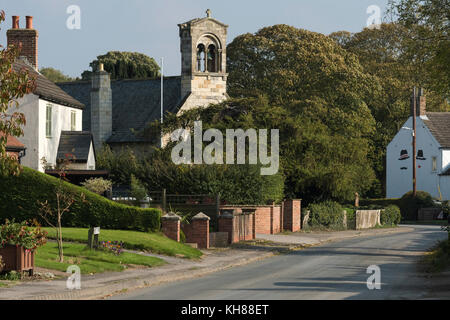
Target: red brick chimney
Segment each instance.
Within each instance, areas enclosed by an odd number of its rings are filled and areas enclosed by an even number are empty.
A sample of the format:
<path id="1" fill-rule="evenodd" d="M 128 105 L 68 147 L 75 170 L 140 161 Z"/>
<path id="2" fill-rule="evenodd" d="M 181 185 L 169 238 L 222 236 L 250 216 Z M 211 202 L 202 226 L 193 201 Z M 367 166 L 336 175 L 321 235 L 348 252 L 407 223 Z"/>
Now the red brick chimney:
<path id="1" fill-rule="evenodd" d="M 37 70 L 38 68 L 38 31 L 33 29 L 33 16 L 26 16 L 26 28 L 24 29 L 19 27 L 19 16 L 12 16 L 12 29 L 7 30 L 7 45 L 14 45 L 20 49 L 19 57 L 25 57 L 32 66 Z"/>

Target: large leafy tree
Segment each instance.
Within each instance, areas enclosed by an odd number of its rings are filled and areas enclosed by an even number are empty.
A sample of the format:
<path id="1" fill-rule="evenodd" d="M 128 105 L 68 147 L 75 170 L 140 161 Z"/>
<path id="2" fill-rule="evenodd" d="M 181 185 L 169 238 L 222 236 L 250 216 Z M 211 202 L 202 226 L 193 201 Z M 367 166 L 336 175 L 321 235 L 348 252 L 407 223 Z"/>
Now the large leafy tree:
<path id="1" fill-rule="evenodd" d="M 18 55 L 18 48 L 12 47 L 5 48 L 0 45 L 0 175 L 19 174 L 20 168 L 15 158 L 7 155 L 6 150 L 6 145 L 8 136 L 21 136 L 23 132 L 22 126 L 26 123 L 24 114 L 13 110 L 18 107 L 18 100 L 28 93 L 31 92 L 34 86 L 34 81 L 25 70 L 17 72 L 14 70 L 12 65 Z M 5 17 L 4 11 L 0 11 L 0 24 L 4 21 Z"/>
<path id="2" fill-rule="evenodd" d="M 57 69 L 50 67 L 40 68 L 39 72 L 51 81 L 55 82 L 59 82 L 72 81 L 76 79 L 70 77 L 66 75 L 61 71 Z"/>
<path id="3" fill-rule="evenodd" d="M 385 159 L 386 147 L 408 117 L 410 113 L 410 98 L 412 86 L 424 86 L 427 90 L 427 110 L 432 111 L 448 111 L 448 105 L 441 92 L 437 92 L 429 87 L 430 80 L 429 73 L 423 71 L 424 65 L 417 60 L 418 55 L 412 56 L 408 47 L 410 39 L 416 36 L 416 30 L 404 26 L 398 23 L 381 24 L 380 29 L 365 29 L 360 32 L 352 34 L 348 32 L 342 31 L 330 34 L 330 37 L 348 51 L 355 54 L 358 58 L 365 72 L 377 79 L 381 90 L 370 91 L 365 99 L 377 124 L 377 129 L 371 140 L 373 146 L 370 157 L 377 175 L 378 181 L 370 195 L 378 197 L 384 196 L 385 174 Z"/>
<path id="4" fill-rule="evenodd" d="M 103 63 L 105 71 L 110 73 L 112 79 L 132 79 L 155 78 L 160 77 L 160 68 L 154 59 L 142 53 L 132 52 L 111 51 L 103 55 L 98 56 L 97 59 L 91 62 L 90 66 L 93 70 L 97 70 L 99 63 Z M 82 74 L 82 80 L 89 80 L 91 77 L 92 71 L 84 71 Z"/>
<path id="5" fill-rule="evenodd" d="M 414 32 L 409 38 L 405 39 L 404 44 L 410 57 L 415 60 L 416 64 L 421 67 L 420 72 L 427 75 L 427 81 L 424 85 L 430 87 L 435 91 L 440 93 L 446 98 L 450 97 L 450 0 L 390 0 L 389 5 L 389 11 L 391 15 L 398 23 Z"/>
<path id="6" fill-rule="evenodd" d="M 250 115 L 242 115 L 256 128 L 272 127 L 281 129 L 281 150 L 282 164 L 286 179 L 286 193 L 312 201 L 322 198 L 351 199 L 356 191 L 363 194 L 370 188 L 374 177 L 370 162 L 366 159 L 371 147 L 369 138 L 374 131 L 374 121 L 366 102 L 367 94 L 380 89 L 377 79 L 366 74 L 354 54 L 348 52 L 332 40 L 324 35 L 284 25 L 277 25 L 264 28 L 254 34 L 249 33 L 239 36 L 228 46 L 229 92 L 231 96 L 241 98 L 260 95 L 265 97 L 266 104 L 257 104 Z"/>

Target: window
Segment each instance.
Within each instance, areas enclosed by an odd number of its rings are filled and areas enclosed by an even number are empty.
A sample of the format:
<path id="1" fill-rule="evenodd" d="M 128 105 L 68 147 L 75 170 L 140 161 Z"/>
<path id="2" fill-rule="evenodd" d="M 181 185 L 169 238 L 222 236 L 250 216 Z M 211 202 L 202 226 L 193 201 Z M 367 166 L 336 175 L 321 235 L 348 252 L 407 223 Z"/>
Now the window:
<path id="1" fill-rule="evenodd" d="M 437 157 L 432 157 L 432 172 L 436 172 L 437 170 Z"/>
<path id="2" fill-rule="evenodd" d="M 46 137 L 49 138 L 51 137 L 52 133 L 52 105 L 48 104 L 46 107 Z"/>
<path id="3" fill-rule="evenodd" d="M 71 111 L 71 131 L 75 131 L 76 129 L 76 113 L 75 111 Z"/>

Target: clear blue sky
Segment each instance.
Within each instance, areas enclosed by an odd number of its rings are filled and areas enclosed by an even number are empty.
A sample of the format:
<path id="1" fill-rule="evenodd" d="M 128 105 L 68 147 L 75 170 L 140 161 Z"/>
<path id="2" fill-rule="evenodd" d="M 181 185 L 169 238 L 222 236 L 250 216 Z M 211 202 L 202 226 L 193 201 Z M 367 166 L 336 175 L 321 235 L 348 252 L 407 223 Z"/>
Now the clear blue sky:
<path id="1" fill-rule="evenodd" d="M 198 17 L 204 17 L 207 8 L 211 8 L 213 17 L 229 25 L 228 43 L 238 35 L 249 32 L 253 33 L 263 27 L 281 23 L 325 34 L 341 30 L 357 32 L 363 29 L 369 16 L 366 11 L 370 5 L 378 5 L 384 11 L 389 0 L 203 0 L 19 0 L 2 0 L 0 7 L 7 14 L 7 20 L 1 25 L 0 36 L 0 44 L 6 45 L 6 30 L 11 27 L 11 15 L 20 15 L 20 26 L 25 28 L 25 15 L 34 16 L 34 27 L 39 33 L 39 67 L 54 67 L 71 76 L 78 76 L 89 67 L 89 63 L 99 55 L 112 50 L 141 52 L 155 58 L 158 63 L 164 57 L 166 75 L 179 75 L 181 62 L 177 24 Z M 66 21 L 69 16 L 66 12 L 69 5 L 78 5 L 81 10 L 81 30 L 71 30 L 66 27 Z"/>

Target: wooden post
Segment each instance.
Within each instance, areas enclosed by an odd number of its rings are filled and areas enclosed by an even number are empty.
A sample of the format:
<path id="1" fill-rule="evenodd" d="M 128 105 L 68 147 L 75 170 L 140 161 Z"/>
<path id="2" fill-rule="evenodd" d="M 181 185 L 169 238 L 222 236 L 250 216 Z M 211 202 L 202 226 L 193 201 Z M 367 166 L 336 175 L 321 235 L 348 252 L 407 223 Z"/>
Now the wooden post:
<path id="1" fill-rule="evenodd" d="M 93 243 L 94 239 L 93 236 L 94 232 L 94 228 L 92 227 L 90 227 L 88 233 L 88 246 L 91 250 L 93 247 Z"/>
<path id="2" fill-rule="evenodd" d="M 162 192 L 162 203 L 163 213 L 166 213 L 166 207 L 167 203 L 166 200 L 167 202 L 166 195 L 166 189 L 164 188 Z"/>

